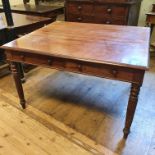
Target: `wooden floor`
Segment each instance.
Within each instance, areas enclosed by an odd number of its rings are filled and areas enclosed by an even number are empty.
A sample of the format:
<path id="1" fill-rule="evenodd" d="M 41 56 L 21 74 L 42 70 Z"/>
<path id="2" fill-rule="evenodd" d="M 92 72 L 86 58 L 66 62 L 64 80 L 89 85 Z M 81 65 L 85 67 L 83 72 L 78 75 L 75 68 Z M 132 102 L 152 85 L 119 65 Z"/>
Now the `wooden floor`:
<path id="1" fill-rule="evenodd" d="M 128 83 L 115 81 L 65 72 L 62 72 L 45 68 L 37 68 L 30 72 L 26 75 L 27 81 L 24 85 L 25 94 L 28 106 L 26 110 L 22 110 L 18 103 L 17 95 L 12 77 L 9 75 L 0 79 L 0 118 L 1 116 L 0 125 L 0 137 L 0 154 L 14 154 L 18 153 L 37 154 L 50 154 L 55 155 L 59 154 L 63 155 L 68 154 L 75 154 L 79 155 L 86 154 L 102 154 L 109 155 L 114 153 L 121 155 L 155 155 L 155 57 L 151 58 L 150 70 L 146 74 L 143 86 L 142 86 L 139 98 L 138 106 L 132 126 L 130 135 L 126 141 L 122 140 L 123 134 L 122 130 L 124 126 L 124 122 L 130 86 Z M 9 148 L 14 148 L 13 152 L 8 152 L 13 150 Z"/>
<path id="2" fill-rule="evenodd" d="M 115 155 L 111 151 L 100 145 L 96 145 L 95 142 L 86 137 L 85 136 L 66 126 L 60 122 L 54 119 L 30 106 L 28 108 L 25 113 L 11 105 L 8 103 L 0 100 L 0 155 L 50 155 L 74 155 L 72 154 L 79 155 L 94 155 L 92 154 L 98 155 L 102 154 Z M 56 132 L 54 129 L 45 127 L 44 125 L 40 123 L 35 119 L 26 114 L 27 113 L 36 113 L 36 117 L 38 115 L 53 125 L 54 128 L 61 130 L 61 132 Z M 7 93 L 15 102 L 17 99 Z M 4 97 L 7 94 L 5 93 Z"/>

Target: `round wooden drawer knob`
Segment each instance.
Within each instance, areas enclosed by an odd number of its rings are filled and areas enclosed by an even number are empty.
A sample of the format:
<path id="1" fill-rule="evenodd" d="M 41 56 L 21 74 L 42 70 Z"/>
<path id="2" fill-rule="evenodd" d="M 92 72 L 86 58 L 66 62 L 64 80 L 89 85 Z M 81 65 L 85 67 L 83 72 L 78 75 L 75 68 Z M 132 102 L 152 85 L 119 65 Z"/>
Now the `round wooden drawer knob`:
<path id="1" fill-rule="evenodd" d="M 112 11 L 111 7 L 110 9 L 109 7 L 107 10 L 108 13 L 111 13 Z"/>
<path id="2" fill-rule="evenodd" d="M 106 21 L 106 24 L 111 24 L 111 22 L 110 21 Z"/>
<path id="3" fill-rule="evenodd" d="M 20 55 L 20 58 L 24 61 L 25 58 L 24 55 Z"/>
<path id="4" fill-rule="evenodd" d="M 118 71 L 114 69 L 113 68 L 112 73 L 114 76 L 115 77 L 117 77 Z"/>
<path id="5" fill-rule="evenodd" d="M 82 6 L 78 6 L 78 10 L 81 10 L 82 8 Z"/>
<path id="6" fill-rule="evenodd" d="M 82 18 L 80 17 L 76 19 L 79 21 L 82 21 Z"/>
<path id="7" fill-rule="evenodd" d="M 81 71 L 82 71 L 82 65 L 80 63 L 78 66 L 78 70 Z"/>
<path id="8" fill-rule="evenodd" d="M 50 59 L 48 59 L 47 63 L 48 61 L 48 65 L 52 65 L 52 60 Z"/>

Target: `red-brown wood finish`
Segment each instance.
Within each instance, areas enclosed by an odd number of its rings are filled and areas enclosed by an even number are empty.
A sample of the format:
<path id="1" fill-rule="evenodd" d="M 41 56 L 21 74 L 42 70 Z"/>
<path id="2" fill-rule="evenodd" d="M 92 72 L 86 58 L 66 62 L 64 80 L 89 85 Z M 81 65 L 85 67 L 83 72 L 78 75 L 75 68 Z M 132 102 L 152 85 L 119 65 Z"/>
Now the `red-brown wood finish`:
<path id="1" fill-rule="evenodd" d="M 141 86 L 143 82 L 144 72 L 148 69 L 149 53 L 149 28 L 136 27 L 122 26 L 102 25 L 94 24 L 89 24 L 70 22 L 55 22 L 47 26 L 36 31 L 21 38 L 11 42 L 1 47 L 5 50 L 8 60 L 12 62 L 22 62 L 32 64 L 74 72 L 82 74 L 86 74 L 96 76 L 117 80 L 125 81 L 131 83 L 131 91 L 127 110 L 126 121 L 124 131 L 124 139 L 128 136 L 135 111 L 138 99 L 138 94 Z M 23 107 L 24 95 L 20 95 L 24 93 L 18 90 L 19 94 L 19 97 Z M 15 64 L 13 67 L 14 78 L 15 76 L 16 78 L 18 73 L 14 72 Z M 19 85 L 19 80 L 15 80 L 17 88 L 18 89 Z"/>
<path id="2" fill-rule="evenodd" d="M 146 14 L 147 15 L 146 22 L 148 24 L 153 24 L 154 26 L 155 22 L 155 12 L 151 12 Z"/>
<path id="3" fill-rule="evenodd" d="M 129 1 L 125 0 L 66 0 L 65 3 L 65 20 L 68 21 L 75 22 L 94 23 L 105 24 L 124 25 L 137 25 L 139 12 L 141 3 L 141 0 L 131 0 Z"/>

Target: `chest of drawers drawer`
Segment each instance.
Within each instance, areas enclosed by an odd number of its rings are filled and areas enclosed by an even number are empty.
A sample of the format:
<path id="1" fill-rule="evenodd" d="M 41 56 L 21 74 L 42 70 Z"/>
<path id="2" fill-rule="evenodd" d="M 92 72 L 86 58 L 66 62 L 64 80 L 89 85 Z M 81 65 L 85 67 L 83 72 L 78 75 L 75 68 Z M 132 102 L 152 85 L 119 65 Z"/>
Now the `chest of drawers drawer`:
<path id="1" fill-rule="evenodd" d="M 94 19 L 95 22 L 99 24 L 99 23 L 103 24 L 107 24 L 120 25 L 125 25 L 127 21 L 126 18 L 112 17 L 110 17 L 106 16 L 108 17 L 95 16 Z"/>
<path id="2" fill-rule="evenodd" d="M 105 17 L 99 16 L 89 15 L 91 16 L 87 15 L 80 15 L 74 14 L 70 14 L 68 15 L 69 21 L 74 22 L 81 22 L 88 23 L 92 23 L 93 20 L 93 23 L 100 24 L 112 24 L 121 25 L 125 25 L 126 23 L 126 18 L 122 18 L 110 17 Z"/>
<path id="3" fill-rule="evenodd" d="M 70 14 L 68 15 L 69 21 L 74 22 L 78 22 L 91 23 L 93 20 L 93 23 L 96 23 L 93 15 L 88 15 L 74 14 Z"/>
<path id="4" fill-rule="evenodd" d="M 97 16 L 101 16 L 110 17 L 108 16 L 115 17 L 121 17 L 119 18 L 123 17 L 123 18 L 127 16 L 128 12 L 128 8 L 124 6 L 114 5 L 96 5 L 94 8 L 94 14 Z"/>
<path id="5" fill-rule="evenodd" d="M 128 8 L 124 6 L 116 5 L 101 4 L 100 6 L 100 4 L 96 4 L 96 5 L 92 3 L 89 4 L 85 3 L 69 3 L 66 8 L 66 11 L 69 13 L 77 15 L 77 14 L 80 15 L 78 14 L 84 15 L 103 16 L 115 16 L 122 17 L 127 16 L 128 10 Z"/>
<path id="6" fill-rule="evenodd" d="M 67 6 L 66 10 L 69 14 L 72 13 L 70 14 L 80 15 L 78 14 L 86 15 L 90 15 L 94 13 L 94 8 L 93 4 L 81 3 L 82 4 L 74 3 L 69 3 Z"/>

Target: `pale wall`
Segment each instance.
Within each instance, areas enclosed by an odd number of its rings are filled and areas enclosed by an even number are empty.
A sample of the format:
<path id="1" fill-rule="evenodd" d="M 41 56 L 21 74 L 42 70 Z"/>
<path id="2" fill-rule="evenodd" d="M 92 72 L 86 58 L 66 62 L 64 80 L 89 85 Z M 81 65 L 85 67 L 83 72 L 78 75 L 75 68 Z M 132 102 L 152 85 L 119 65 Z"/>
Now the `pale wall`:
<path id="1" fill-rule="evenodd" d="M 144 26 L 145 25 L 145 21 L 146 17 L 145 14 L 150 11 L 152 6 L 151 6 L 154 2 L 155 4 L 155 0 L 143 0 L 142 3 L 140 14 L 139 20 L 139 24 L 140 26 Z M 24 1 L 22 0 L 10 0 L 11 5 L 20 4 Z M 31 3 L 34 3 L 34 0 L 31 0 Z M 1 0 L 0 0 L 0 4 L 1 4 Z"/>
<path id="2" fill-rule="evenodd" d="M 155 5 L 155 0 L 143 0 L 142 3 L 140 12 L 139 21 L 139 25 L 144 26 L 145 24 L 146 15 L 145 14 L 149 12 L 152 8 L 152 4 L 154 3 Z"/>
<path id="3" fill-rule="evenodd" d="M 23 0 L 10 0 L 10 4 L 12 5 L 21 4 L 23 3 Z M 33 4 L 35 2 L 33 0 L 29 0 L 32 1 Z M 0 0 L 0 4 L 2 4 L 1 0 Z"/>

